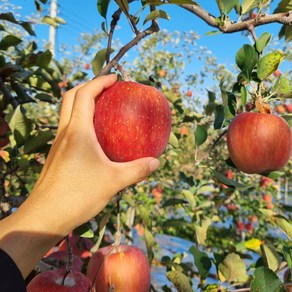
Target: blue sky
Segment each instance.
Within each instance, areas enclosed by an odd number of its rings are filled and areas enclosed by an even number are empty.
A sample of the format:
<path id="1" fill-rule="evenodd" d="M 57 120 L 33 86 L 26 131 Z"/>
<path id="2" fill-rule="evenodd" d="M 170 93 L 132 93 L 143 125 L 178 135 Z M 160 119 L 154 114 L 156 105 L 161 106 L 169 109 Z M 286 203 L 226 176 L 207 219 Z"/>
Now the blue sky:
<path id="1" fill-rule="evenodd" d="M 189 12 L 174 5 L 163 5 L 158 9 L 166 10 L 172 21 L 162 20 L 159 21 L 161 29 L 166 29 L 169 31 L 178 30 L 182 31 L 190 30 L 197 31 L 202 38 L 198 41 L 198 46 L 206 46 L 220 62 L 228 65 L 234 63 L 234 57 L 239 48 L 244 44 L 250 42 L 249 37 L 242 37 L 242 33 L 235 33 L 227 35 L 220 34 L 209 36 L 205 35 L 209 31 L 214 30 L 197 17 Z M 96 28 L 100 28 L 100 25 L 103 19 L 99 14 L 97 10 L 97 0 L 57 0 L 58 4 L 58 12 L 59 16 L 66 20 L 67 24 L 58 28 L 57 41 L 58 46 L 61 42 L 71 45 L 76 43 L 81 32 L 93 32 Z M 8 2 L 22 7 L 22 14 L 27 15 L 35 12 L 34 0 L 11 0 Z M 128 24 L 124 16 L 119 24 L 121 28 L 117 31 L 116 35 L 122 42 L 126 42 L 127 36 L 131 35 Z M 258 36 L 265 31 L 269 31 L 276 38 L 281 25 L 277 24 L 273 24 L 255 29 Z M 197 3 L 201 4 L 213 14 L 218 15 L 218 10 L 215 0 L 210 1 L 200 0 Z M 48 39 L 48 25 L 38 25 L 36 29 L 38 37 L 44 40 Z M 107 19 L 111 20 L 111 14 L 117 7 L 114 1 L 112 0 Z M 140 8 L 140 1 L 135 1 L 131 6 L 131 11 L 134 12 Z M 49 14 L 49 4 L 46 8 Z M 283 67 L 288 66 L 284 62 Z M 275 1 L 276 5 L 280 1 Z"/>

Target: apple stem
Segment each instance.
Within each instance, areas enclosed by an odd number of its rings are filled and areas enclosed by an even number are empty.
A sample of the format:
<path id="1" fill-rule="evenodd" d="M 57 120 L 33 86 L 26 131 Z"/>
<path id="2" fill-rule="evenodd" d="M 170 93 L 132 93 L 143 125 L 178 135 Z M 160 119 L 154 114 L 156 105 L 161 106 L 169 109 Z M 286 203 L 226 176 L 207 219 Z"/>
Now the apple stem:
<path id="1" fill-rule="evenodd" d="M 121 241 L 121 226 L 120 209 L 120 203 L 123 192 L 124 191 L 120 191 L 117 195 L 117 206 L 116 204 L 117 212 L 117 222 L 115 238 L 114 246 L 117 247 L 120 245 Z"/>
<path id="2" fill-rule="evenodd" d="M 62 280 L 62 284 L 60 285 L 65 286 L 65 281 L 67 276 L 70 272 L 66 270 L 64 276 Z"/>
<path id="3" fill-rule="evenodd" d="M 73 256 L 72 247 L 70 243 L 70 238 L 68 234 L 66 237 L 67 253 L 66 271 L 68 273 L 72 272 L 73 262 Z"/>
<path id="4" fill-rule="evenodd" d="M 115 67 L 115 69 L 119 71 L 121 73 L 122 77 L 123 80 L 126 81 L 132 81 L 132 78 L 129 72 L 127 71 L 125 71 L 124 67 L 118 64 L 116 64 Z"/>

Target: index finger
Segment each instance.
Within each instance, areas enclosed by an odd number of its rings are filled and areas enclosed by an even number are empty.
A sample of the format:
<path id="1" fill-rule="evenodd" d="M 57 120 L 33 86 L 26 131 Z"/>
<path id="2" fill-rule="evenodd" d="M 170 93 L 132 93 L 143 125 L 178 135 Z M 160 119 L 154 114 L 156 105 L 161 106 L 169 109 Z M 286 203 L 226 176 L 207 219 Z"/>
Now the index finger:
<path id="1" fill-rule="evenodd" d="M 86 84 L 77 90 L 70 119 L 70 123 L 75 123 L 75 122 L 79 125 L 87 125 L 88 122 L 92 124 L 94 113 L 95 105 L 95 101 L 96 97 L 102 93 L 106 89 L 113 85 L 117 80 L 117 74 L 111 74 L 96 78 Z"/>

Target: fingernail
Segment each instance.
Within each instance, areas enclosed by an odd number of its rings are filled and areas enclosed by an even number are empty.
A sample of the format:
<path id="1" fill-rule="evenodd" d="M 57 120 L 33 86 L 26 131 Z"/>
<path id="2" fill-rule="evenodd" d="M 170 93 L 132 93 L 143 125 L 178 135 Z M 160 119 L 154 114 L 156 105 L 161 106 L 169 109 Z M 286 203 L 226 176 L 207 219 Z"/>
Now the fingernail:
<path id="1" fill-rule="evenodd" d="M 160 164 L 159 160 L 158 159 L 154 159 L 150 161 L 149 164 L 150 172 L 153 172 L 158 169 L 158 168 Z"/>

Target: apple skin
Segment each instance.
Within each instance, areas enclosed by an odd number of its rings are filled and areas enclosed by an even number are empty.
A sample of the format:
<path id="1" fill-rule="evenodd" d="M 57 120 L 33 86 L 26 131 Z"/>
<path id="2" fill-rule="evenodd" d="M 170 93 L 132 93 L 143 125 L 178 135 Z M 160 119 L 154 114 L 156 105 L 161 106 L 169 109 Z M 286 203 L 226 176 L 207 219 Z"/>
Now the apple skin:
<path id="1" fill-rule="evenodd" d="M 236 116 L 229 126 L 227 133 L 227 144 L 229 153 L 232 160 L 238 169 L 248 174 L 263 174 L 280 169 L 288 162 L 291 153 L 292 141 L 291 131 L 286 121 L 280 117 L 272 114 L 268 114 L 251 112 L 245 112 Z"/>
<path id="2" fill-rule="evenodd" d="M 94 285 L 97 292 L 108 292 L 110 287 L 114 287 L 114 292 L 149 292 L 150 288 L 150 267 L 147 259 L 141 250 L 138 247 L 122 244 L 116 247 L 112 246 L 107 246 L 99 249 L 91 258 L 88 264 L 87 275 Z"/>
<path id="3" fill-rule="evenodd" d="M 94 119 L 94 125 L 97 138 L 103 150 L 110 160 L 117 162 L 125 162 L 144 157 L 154 157 L 158 158 L 164 151 L 167 145 L 169 139 L 171 128 L 171 113 L 167 99 L 159 90 L 153 87 L 129 81 L 117 81 L 114 85 L 107 89 L 97 98 Z"/>
<path id="4" fill-rule="evenodd" d="M 51 291 L 58 292 L 83 292 L 92 291 L 91 286 L 92 284 L 88 277 L 80 272 L 72 272 L 67 275 L 64 284 L 66 285 L 61 285 L 66 271 L 62 269 L 57 269 L 55 270 L 50 270 L 39 274 L 31 280 L 27 287 L 27 292 L 53 292 Z"/>

